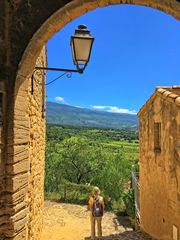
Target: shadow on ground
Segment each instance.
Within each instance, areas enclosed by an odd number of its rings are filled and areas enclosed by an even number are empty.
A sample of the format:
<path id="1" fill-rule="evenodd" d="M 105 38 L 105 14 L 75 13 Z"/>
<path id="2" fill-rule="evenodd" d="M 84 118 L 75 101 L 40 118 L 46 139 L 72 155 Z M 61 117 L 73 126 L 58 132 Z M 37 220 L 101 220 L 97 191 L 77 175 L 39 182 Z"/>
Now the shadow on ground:
<path id="1" fill-rule="evenodd" d="M 116 234 L 111 235 L 107 236 L 103 236 L 105 237 L 100 238 L 100 240 L 154 240 L 151 237 L 144 233 L 140 231 L 125 231 L 127 232 Z M 92 238 L 88 237 L 85 237 L 84 240 L 89 240 Z M 97 238 L 96 238 L 97 240 L 99 239 Z"/>
<path id="2" fill-rule="evenodd" d="M 129 217 L 127 216 L 118 216 L 114 218 L 113 217 L 113 222 L 115 226 L 115 229 L 117 230 L 116 228 L 119 226 L 123 226 L 126 231 L 129 231 L 129 229 L 133 229 L 134 231 L 133 227 L 135 226 L 133 226 L 131 221 Z"/>

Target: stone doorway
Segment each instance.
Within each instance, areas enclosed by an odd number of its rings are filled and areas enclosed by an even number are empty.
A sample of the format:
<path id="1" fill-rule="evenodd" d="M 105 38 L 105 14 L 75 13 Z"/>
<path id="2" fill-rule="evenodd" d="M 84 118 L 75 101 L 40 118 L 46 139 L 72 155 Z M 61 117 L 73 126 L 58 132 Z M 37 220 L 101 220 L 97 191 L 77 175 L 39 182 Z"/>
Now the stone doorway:
<path id="1" fill-rule="evenodd" d="M 0 223 L 0 235 L 6 239 L 39 239 L 42 228 L 43 182 L 44 160 L 44 141 L 45 122 L 42 115 L 42 88 L 37 91 L 37 96 L 33 97 L 29 95 L 30 91 L 31 75 L 33 71 L 36 61 L 45 62 L 44 51 L 43 47 L 50 38 L 70 21 L 83 14 L 99 7 L 103 7 L 115 4 L 133 4 L 146 6 L 161 10 L 180 20 L 180 4 L 178 0 L 99 0 L 95 0 L 52 1 L 35 1 L 15 0 L 13 1 L 5 1 L 0 3 L 2 23 L 0 27 L 1 34 L 0 45 L 1 57 L 0 61 L 2 68 L 0 75 L 1 79 L 2 111 L 1 139 L 2 157 L 0 164 L 1 168 L 0 173 L 1 193 L 0 198 L 1 208 Z M 39 161 L 30 162 L 29 159 L 36 157 Z M 35 191 L 38 185 L 38 192 Z M 39 60 L 36 59 L 40 56 Z"/>

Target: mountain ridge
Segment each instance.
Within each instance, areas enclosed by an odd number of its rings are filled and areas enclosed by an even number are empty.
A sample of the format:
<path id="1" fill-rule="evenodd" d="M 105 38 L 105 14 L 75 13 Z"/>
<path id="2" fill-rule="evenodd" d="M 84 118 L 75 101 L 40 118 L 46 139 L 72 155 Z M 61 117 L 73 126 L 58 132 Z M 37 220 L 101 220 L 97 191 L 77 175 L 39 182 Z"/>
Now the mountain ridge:
<path id="1" fill-rule="evenodd" d="M 137 115 L 133 114 L 123 113 L 112 113 L 99 110 L 92 110 L 88 108 L 83 108 L 70 105 L 52 102 L 47 101 L 46 106 L 46 115 L 47 123 L 57 124 L 64 125 L 83 126 L 94 127 L 105 128 L 124 129 L 137 130 L 138 126 Z"/>

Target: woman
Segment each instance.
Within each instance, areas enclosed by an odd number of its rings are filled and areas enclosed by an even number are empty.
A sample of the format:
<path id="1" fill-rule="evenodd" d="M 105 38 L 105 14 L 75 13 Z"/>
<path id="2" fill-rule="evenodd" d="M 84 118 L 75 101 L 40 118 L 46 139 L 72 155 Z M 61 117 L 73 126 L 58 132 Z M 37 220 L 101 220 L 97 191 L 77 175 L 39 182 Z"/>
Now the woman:
<path id="1" fill-rule="evenodd" d="M 89 207 L 90 211 L 91 229 L 91 239 L 94 240 L 95 238 L 95 225 L 97 221 L 97 232 L 98 238 L 102 237 L 102 225 L 101 225 L 103 213 L 104 213 L 104 206 L 105 208 L 103 197 L 99 195 L 100 193 L 100 191 L 98 187 L 94 187 L 93 191 L 93 195 L 89 198 Z"/>

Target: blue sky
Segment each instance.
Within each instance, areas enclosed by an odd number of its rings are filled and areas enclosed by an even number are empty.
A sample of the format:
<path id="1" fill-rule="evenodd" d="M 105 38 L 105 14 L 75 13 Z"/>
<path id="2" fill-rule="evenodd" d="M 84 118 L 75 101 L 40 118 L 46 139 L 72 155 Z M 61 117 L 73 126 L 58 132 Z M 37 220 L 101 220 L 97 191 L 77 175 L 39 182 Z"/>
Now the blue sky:
<path id="1" fill-rule="evenodd" d="M 117 5 L 98 9 L 82 16 L 68 24 L 47 43 L 48 61 L 49 67 L 72 68 L 76 68 L 73 64 L 70 46 L 70 37 L 79 24 L 86 24 L 95 38 L 90 61 L 83 75 L 75 73 L 71 78 L 64 77 L 47 87 L 47 100 L 76 106 L 85 107 L 113 112 L 121 112 L 136 113 L 151 95 L 154 91 L 156 86 L 165 86 L 180 85 L 180 22 L 175 19 L 171 16 L 154 9 L 141 6 L 129 5 Z M 61 73 L 48 72 L 47 79 L 47 83 Z"/>

